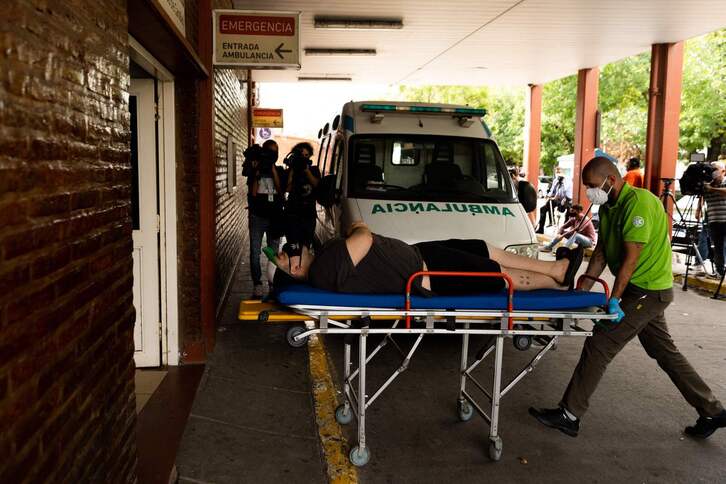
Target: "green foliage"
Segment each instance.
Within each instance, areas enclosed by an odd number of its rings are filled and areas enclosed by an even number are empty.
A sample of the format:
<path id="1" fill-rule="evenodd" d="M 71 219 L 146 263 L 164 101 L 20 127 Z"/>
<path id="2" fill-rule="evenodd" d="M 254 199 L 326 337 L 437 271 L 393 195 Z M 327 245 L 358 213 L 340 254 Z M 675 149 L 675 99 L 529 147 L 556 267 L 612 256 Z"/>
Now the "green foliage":
<path id="1" fill-rule="evenodd" d="M 726 28 L 688 41 L 685 45 L 680 132 L 681 157 L 686 158 L 690 152 L 708 147 L 710 159 L 715 159 L 719 153 L 726 153 Z M 624 160 L 632 156 L 644 157 L 645 151 L 650 73 L 650 52 L 646 52 L 603 66 L 600 74 L 598 103 L 601 114 L 601 147 L 614 157 Z M 524 90 L 460 86 L 434 86 L 410 87 L 402 86 L 399 92 L 400 98 L 417 101 L 462 104 L 486 108 L 488 112 L 486 119 L 508 163 L 522 165 L 524 120 Z M 545 173 L 552 173 L 557 157 L 574 152 L 575 113 L 577 77 L 573 75 L 544 84 L 543 93 L 542 138 L 540 166 Z"/>
<path id="2" fill-rule="evenodd" d="M 496 89 L 485 87 L 457 86 L 401 86 L 399 90 L 399 97 L 404 100 L 424 102 L 458 104 L 484 108 L 488 111 L 485 120 L 498 144 L 504 158 L 508 164 L 515 164 L 521 167 L 524 147 L 523 143 L 524 109 L 524 89 Z"/>
<path id="3" fill-rule="evenodd" d="M 715 159 L 726 147 L 726 28 L 688 41 L 685 46 L 682 100 L 680 123 L 680 147 L 684 156 L 694 151 L 708 146 L 713 148 L 718 152 L 709 154 L 711 159 Z"/>

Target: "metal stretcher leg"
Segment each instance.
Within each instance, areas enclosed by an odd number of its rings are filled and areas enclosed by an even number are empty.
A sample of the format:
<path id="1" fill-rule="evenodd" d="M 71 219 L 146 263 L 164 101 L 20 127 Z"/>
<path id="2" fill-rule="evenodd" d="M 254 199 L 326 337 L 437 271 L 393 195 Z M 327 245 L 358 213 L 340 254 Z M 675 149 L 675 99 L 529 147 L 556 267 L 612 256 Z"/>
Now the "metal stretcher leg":
<path id="1" fill-rule="evenodd" d="M 462 337 L 462 345 L 460 365 L 460 389 L 457 404 L 458 416 L 461 421 L 468 421 L 473 417 L 474 410 L 465 397 L 466 387 L 466 382 L 467 378 L 466 373 L 468 366 L 469 333 L 465 333 Z M 465 322 L 464 329 L 469 329 L 470 324 Z"/>
<path id="2" fill-rule="evenodd" d="M 350 370 L 351 368 L 351 347 L 350 342 L 346 339 L 344 345 L 344 357 L 343 370 L 344 374 L 343 383 L 343 403 L 336 408 L 335 415 L 337 422 L 343 425 L 350 423 L 353 417 L 353 412 L 351 408 Z"/>
<path id="3" fill-rule="evenodd" d="M 370 458 L 370 450 L 366 445 L 365 436 L 366 388 L 366 371 L 367 357 L 366 352 L 367 334 L 361 333 L 359 340 L 358 397 L 358 410 L 357 414 L 358 420 L 358 445 L 352 448 L 349 455 L 350 462 L 358 467 L 366 465 Z"/>
<path id="4" fill-rule="evenodd" d="M 501 395 L 502 365 L 503 367 L 503 348 L 504 336 L 497 336 L 495 347 L 494 377 L 491 402 L 490 427 L 490 431 L 489 438 L 490 442 L 489 449 L 489 455 L 492 460 L 496 461 L 500 460 L 502 452 L 502 441 L 498 434 L 498 420 Z"/>

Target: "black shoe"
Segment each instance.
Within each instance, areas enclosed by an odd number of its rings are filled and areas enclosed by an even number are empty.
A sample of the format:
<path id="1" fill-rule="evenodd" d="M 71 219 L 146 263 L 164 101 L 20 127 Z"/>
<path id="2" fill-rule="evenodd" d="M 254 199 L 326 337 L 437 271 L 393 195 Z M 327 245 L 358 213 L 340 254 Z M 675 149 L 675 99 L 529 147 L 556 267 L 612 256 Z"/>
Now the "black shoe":
<path id="1" fill-rule="evenodd" d="M 711 435 L 719 428 L 726 427 L 726 410 L 723 410 L 721 413 L 713 417 L 699 417 L 695 425 L 685 427 L 685 434 L 698 439 L 706 439 Z"/>
<path id="2" fill-rule="evenodd" d="M 529 413 L 537 419 L 541 423 L 549 427 L 557 429 L 569 436 L 573 437 L 577 437 L 579 430 L 579 419 L 574 421 L 569 419 L 562 408 L 550 409 L 539 409 L 532 407 L 529 408 Z"/>

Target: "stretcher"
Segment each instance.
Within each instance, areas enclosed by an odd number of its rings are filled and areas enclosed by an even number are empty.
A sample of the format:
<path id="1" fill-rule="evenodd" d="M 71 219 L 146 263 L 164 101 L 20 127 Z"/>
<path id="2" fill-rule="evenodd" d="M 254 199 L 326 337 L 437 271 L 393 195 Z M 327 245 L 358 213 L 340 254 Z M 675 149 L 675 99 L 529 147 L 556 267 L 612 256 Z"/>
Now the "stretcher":
<path id="1" fill-rule="evenodd" d="M 295 346 L 304 345 L 312 334 L 344 335 L 343 402 L 335 411 L 336 420 L 343 426 L 357 419 L 357 444 L 350 449 L 349 458 L 355 466 L 364 466 L 370 459 L 370 448 L 366 440 L 366 416 L 371 406 L 401 373 L 406 371 L 424 336 L 462 336 L 457 406 L 460 421 L 469 421 L 476 411 L 489 425 L 489 457 L 496 462 L 501 459 L 503 442 L 499 432 L 499 410 L 502 398 L 534 368 L 546 353 L 555 347 L 560 336 L 588 337 L 593 333 L 580 325 L 587 320 L 603 325 L 616 317 L 604 311 L 609 295 L 609 289 L 603 280 L 593 279 L 603 286 L 603 292 L 545 290 L 515 292 L 510 278 L 504 273 L 470 273 L 431 271 L 422 271 L 410 276 L 405 294 L 370 295 L 337 293 L 313 288 L 307 285 L 288 286 L 277 294 L 278 305 L 268 305 L 256 314 L 259 321 L 281 321 L 285 318 L 308 322 L 308 326 L 296 325 L 288 330 L 288 342 Z M 425 275 L 431 277 L 451 276 L 464 277 L 497 277 L 506 280 L 506 289 L 499 293 L 474 295 L 422 297 L 410 294 L 414 279 Z M 381 385 L 372 392 L 367 387 L 367 369 L 371 361 L 389 342 L 402 353 L 403 361 Z M 540 347 L 534 357 L 508 382 L 503 382 L 503 355 L 505 338 L 511 338 L 517 350 L 528 350 L 535 343 Z M 493 377 L 490 389 L 473 373 L 490 355 L 493 359 Z M 469 344 L 471 335 L 489 335 L 489 342 L 470 358 Z M 414 341 L 406 352 L 392 338 L 402 334 L 415 335 Z M 240 306 L 240 319 L 250 319 L 256 308 Z M 372 335 L 382 335 L 383 339 L 368 353 L 368 337 Z M 352 344 L 357 336 L 358 343 L 357 367 L 353 367 Z M 477 391 L 486 399 L 483 405 L 475 396 Z M 579 287 L 586 276 L 582 276 L 578 282 Z"/>

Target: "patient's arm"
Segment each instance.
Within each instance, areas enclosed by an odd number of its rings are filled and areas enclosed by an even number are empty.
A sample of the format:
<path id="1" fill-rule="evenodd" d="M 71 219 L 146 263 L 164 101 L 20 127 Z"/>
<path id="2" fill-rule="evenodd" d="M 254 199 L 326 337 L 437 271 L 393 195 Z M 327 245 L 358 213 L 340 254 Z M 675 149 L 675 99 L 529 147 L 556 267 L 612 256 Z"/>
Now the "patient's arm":
<path id="1" fill-rule="evenodd" d="M 368 254 L 373 242 L 373 234 L 364 223 L 359 221 L 352 224 L 348 232 L 348 236 L 346 239 L 346 246 L 354 266 L 355 266 Z"/>

